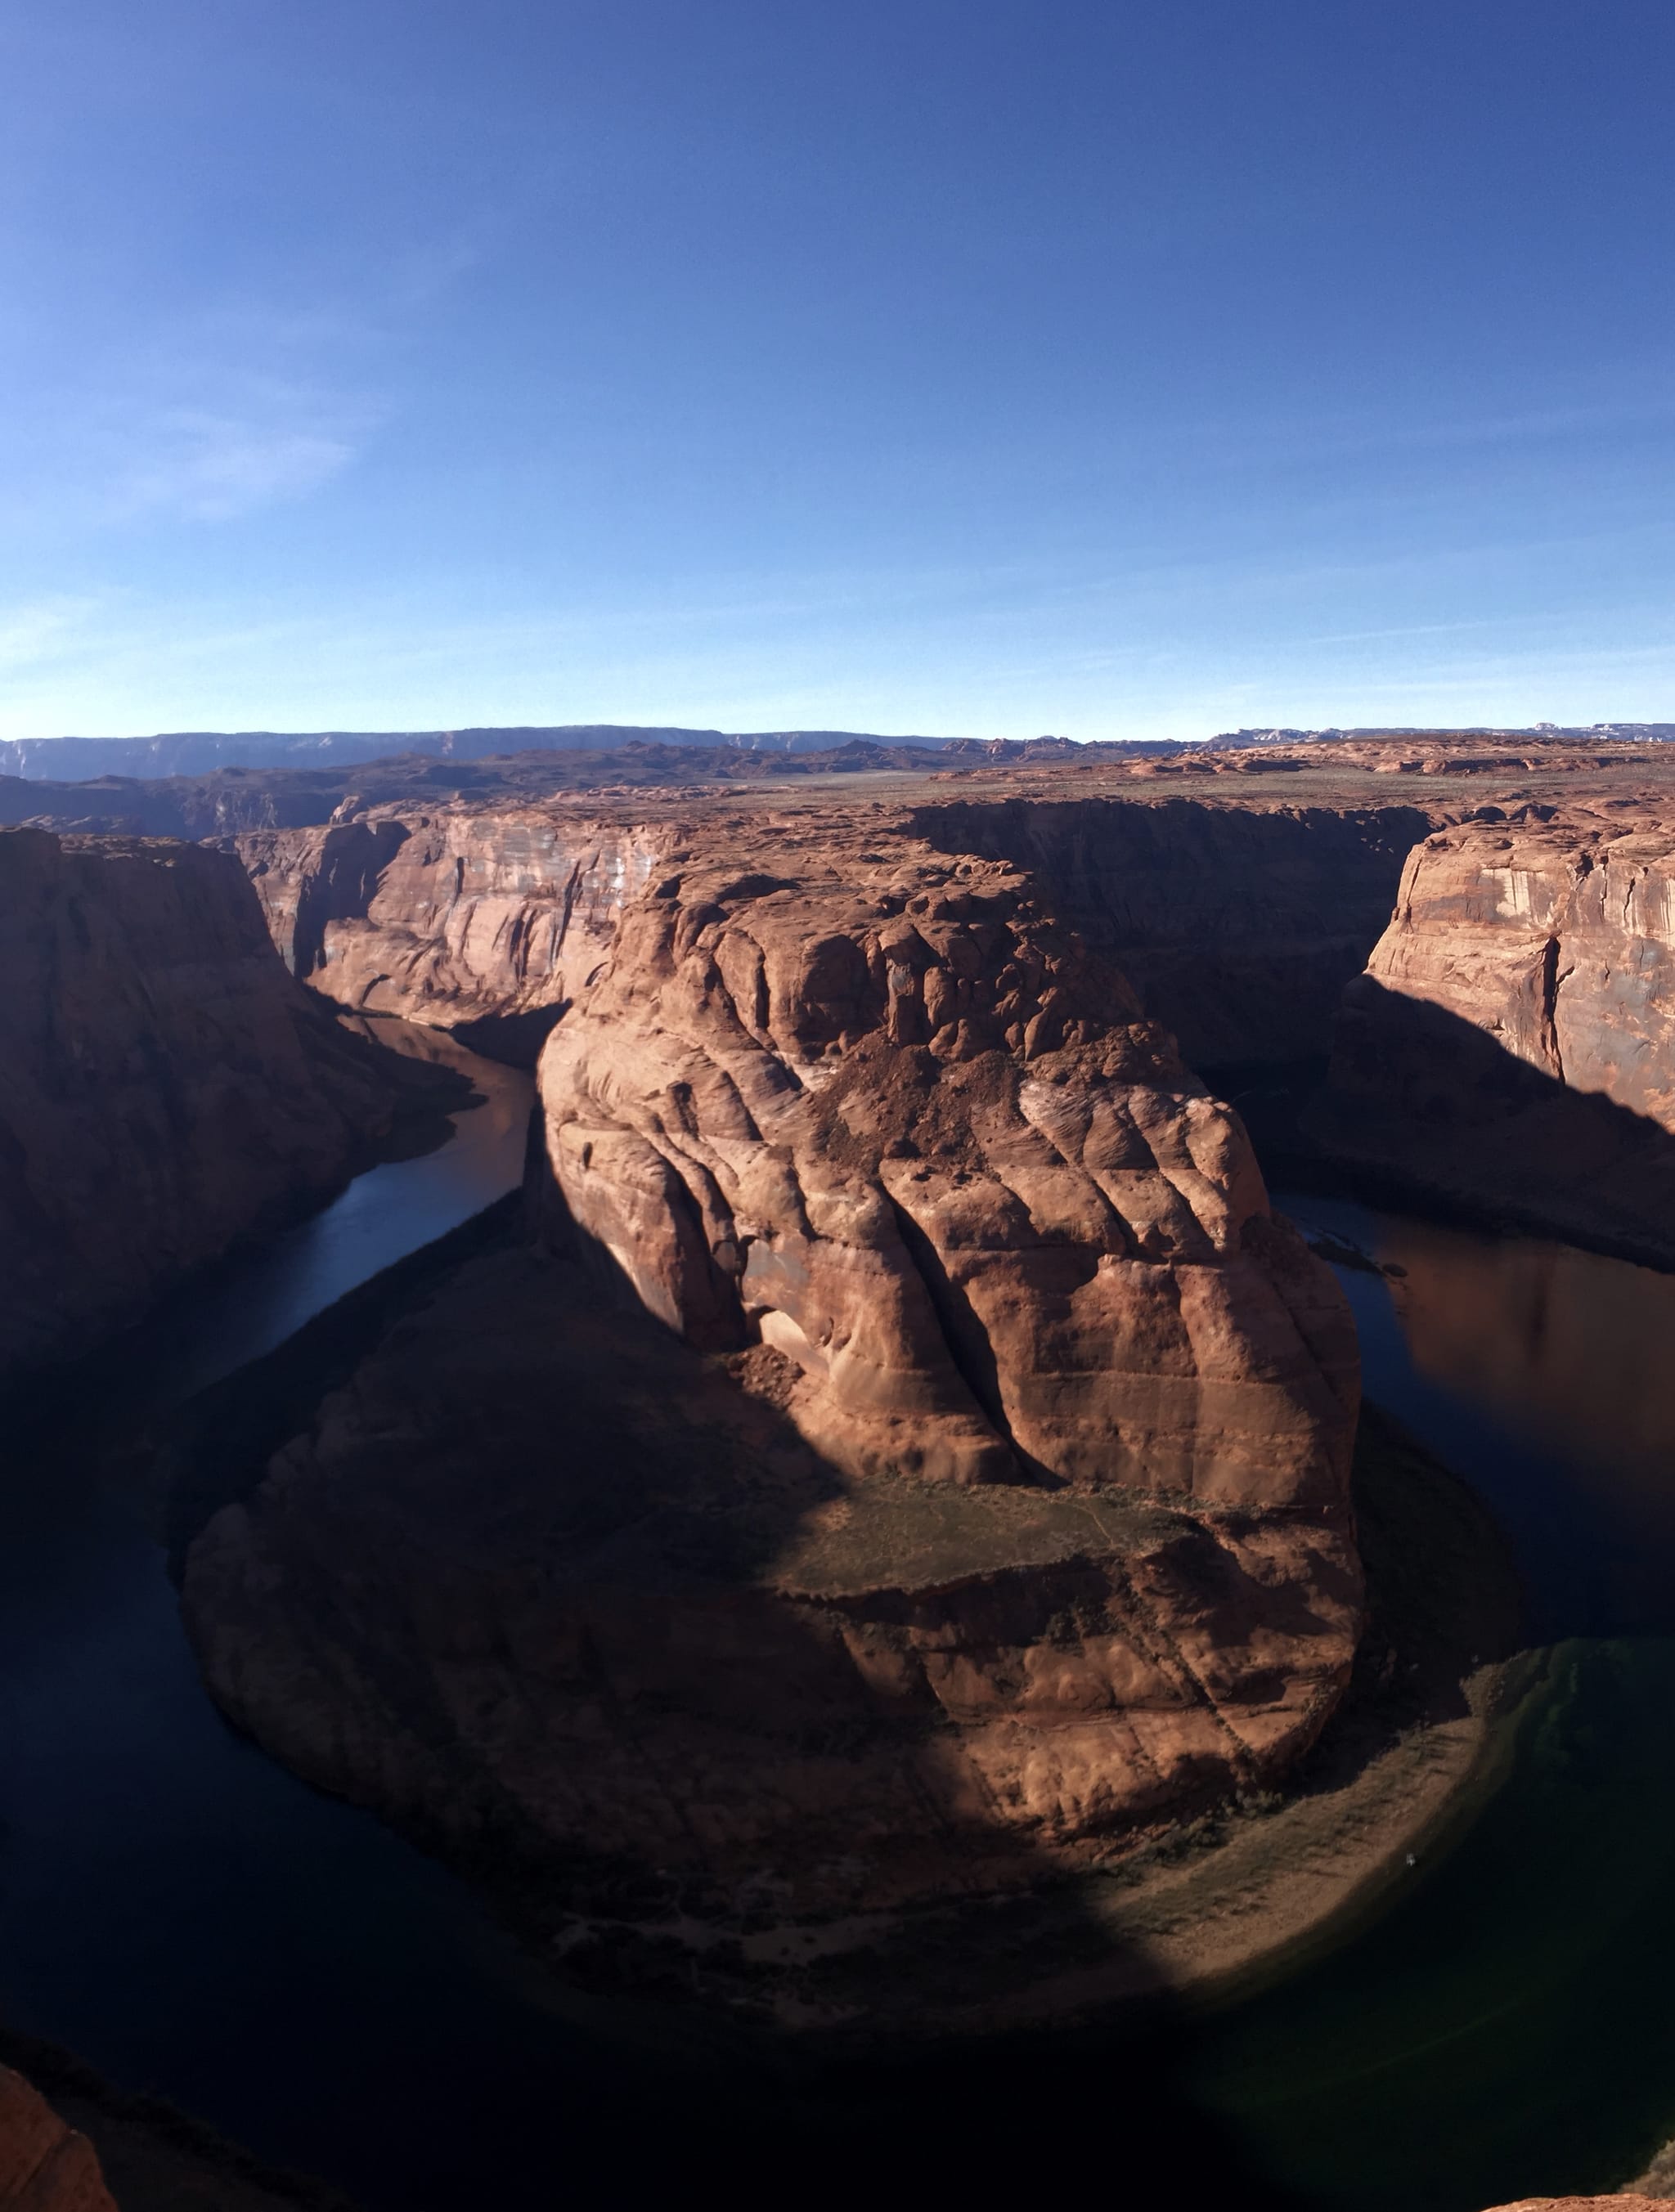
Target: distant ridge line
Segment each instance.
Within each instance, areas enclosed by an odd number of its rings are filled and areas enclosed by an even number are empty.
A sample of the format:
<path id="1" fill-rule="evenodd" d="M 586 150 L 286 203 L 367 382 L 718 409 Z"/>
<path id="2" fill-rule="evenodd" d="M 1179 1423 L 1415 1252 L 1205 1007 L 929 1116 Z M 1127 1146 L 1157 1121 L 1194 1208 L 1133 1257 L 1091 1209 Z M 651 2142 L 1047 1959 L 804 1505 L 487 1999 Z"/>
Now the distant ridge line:
<path id="1" fill-rule="evenodd" d="M 34 781 L 81 781 L 110 774 L 149 778 L 207 773 L 218 769 L 356 764 L 405 753 L 467 761 L 518 751 L 604 750 L 635 742 L 792 753 L 831 750 L 855 741 L 939 749 L 962 740 L 927 736 L 887 738 L 855 732 L 788 731 L 737 733 L 689 727 L 591 724 L 588 725 L 480 726 L 450 730 L 375 732 L 176 732 L 148 736 L 94 738 L 76 736 L 0 740 L 0 773 Z"/>

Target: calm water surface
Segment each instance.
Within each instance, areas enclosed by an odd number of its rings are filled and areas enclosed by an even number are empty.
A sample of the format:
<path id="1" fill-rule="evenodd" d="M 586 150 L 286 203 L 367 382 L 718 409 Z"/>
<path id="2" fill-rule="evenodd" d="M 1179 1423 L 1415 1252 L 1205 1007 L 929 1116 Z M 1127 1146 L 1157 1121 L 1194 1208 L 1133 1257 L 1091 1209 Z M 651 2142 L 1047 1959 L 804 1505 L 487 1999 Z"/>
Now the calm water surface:
<path id="1" fill-rule="evenodd" d="M 702 2081 L 626 2047 L 541 1979 L 460 1885 L 362 1814 L 314 1795 L 223 1727 L 200 1687 L 144 1501 L 100 1480 L 69 1447 L 13 1455 L 0 1497 L 0 2016 L 69 2045 L 125 2087 L 155 2088 L 275 2161 L 329 2175 L 378 2212 L 593 2203 L 691 2144 L 696 2183 L 726 2142 L 729 2172 L 779 2128 L 795 2148 L 788 2184 L 820 2149 L 877 2143 L 881 2173 L 910 2139 L 922 2160 L 956 2141 L 1018 2157 L 1045 2123 L 1105 2145 L 1115 2180 L 1148 2128 L 1185 2147 L 1176 2202 L 1192 2204 L 1194 2122 L 1230 2149 L 1256 2203 L 1325 2212 L 1463 2212 L 1540 2189 L 1605 2187 L 1625 2179 L 1675 2124 L 1675 1280 L 1559 1248 L 1450 1231 L 1308 1197 L 1289 1209 L 1406 1272 L 1343 1275 L 1361 1327 L 1368 1388 L 1488 1498 L 1520 1549 L 1546 1674 L 1517 1731 L 1511 1778 L 1460 1844 L 1427 1866 L 1379 1922 L 1265 1995 L 1191 2027 L 1162 2028 L 1137 2065 L 1128 2029 L 943 2065 L 929 2075 L 790 2096 L 760 2079 Z M 529 1082 L 474 1061 L 486 1098 L 440 1152 L 371 1171 L 319 1218 L 233 1264 L 151 1332 L 158 1396 L 179 1397 L 265 1352 L 344 1291 L 477 1212 L 520 1177 Z"/>
<path id="2" fill-rule="evenodd" d="M 1395 1279 L 1344 1271 L 1361 1332 L 1367 1393 L 1394 1410 L 1489 1502 L 1517 1547 L 1547 1680 L 1517 1726 L 1512 1777 L 1459 1846 L 1416 1871 L 1397 1908 L 1332 1956 L 1205 2027 L 1183 2068 L 1195 2095 L 1241 2132 L 1254 2164 L 1337 2212 L 1461 2212 L 1526 2195 L 1620 2185 L 1675 2131 L 1675 1279 L 1560 1246 L 1483 1237 L 1311 1197 L 1280 1200 L 1304 1224 L 1329 1229 L 1405 1273 Z"/>

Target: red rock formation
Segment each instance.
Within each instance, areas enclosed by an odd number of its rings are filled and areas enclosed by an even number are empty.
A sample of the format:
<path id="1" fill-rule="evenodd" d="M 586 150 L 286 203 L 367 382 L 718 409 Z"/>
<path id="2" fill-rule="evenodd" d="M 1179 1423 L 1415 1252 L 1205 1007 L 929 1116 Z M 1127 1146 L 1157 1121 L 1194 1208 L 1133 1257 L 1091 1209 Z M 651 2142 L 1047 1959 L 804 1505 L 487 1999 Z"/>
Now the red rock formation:
<path id="1" fill-rule="evenodd" d="M 183 1591 L 187 1621 L 217 1702 L 306 1778 L 379 1810 L 512 1890 L 511 1902 L 565 1950 L 597 1923 L 624 1922 L 681 1948 L 762 1916 L 824 1916 L 979 1895 L 1097 1859 L 1141 1828 L 1282 1775 L 1339 1698 L 1358 1626 L 1359 1571 L 1341 1514 L 1205 1510 L 1107 1492 L 951 1484 L 881 1472 L 854 1483 L 804 1446 L 777 1403 L 790 1378 L 770 1351 L 705 1360 L 642 1314 L 605 1310 L 587 1270 L 521 1250 L 477 1261 L 431 1304 L 402 1321 L 244 1504 L 222 1510 L 190 1550 Z M 864 2002 L 911 2007 L 885 1976 Z"/>
<path id="2" fill-rule="evenodd" d="M 1361 968 L 1387 921 L 1407 852 L 1444 817 L 1416 805 L 1245 804 L 1216 797 L 1214 802 L 1182 799 L 1146 802 L 1099 796 L 963 799 L 912 809 L 911 827 L 940 849 L 999 857 L 1026 869 L 1056 911 L 1090 944 L 1114 956 L 1147 1014 L 1172 1030 L 1188 1063 L 1202 1067 L 1324 1057 L 1342 988 Z"/>
<path id="3" fill-rule="evenodd" d="M 556 807 L 410 812 L 381 809 L 326 829 L 249 833 L 231 842 L 261 897 L 273 937 L 296 975 L 346 1006 L 452 1027 L 490 1018 L 524 1022 L 531 1060 L 541 1033 L 603 957 L 617 911 L 647 880 L 657 841 L 653 834 Z"/>
<path id="4" fill-rule="evenodd" d="M 678 1890 L 690 1910 L 735 1929 L 754 1908 L 829 1914 L 990 1889 L 1102 1854 L 1134 1831 L 1287 1771 L 1344 1692 L 1361 1597 L 1347 1506 L 1357 1353 L 1337 1283 L 1269 1206 L 1238 1117 L 1206 1094 L 1108 958 L 1062 924 L 1035 879 L 1004 860 L 940 852 L 882 810 L 872 843 L 830 811 L 806 809 L 753 839 L 776 872 L 740 872 L 737 822 L 676 823 L 570 841 L 571 877 L 594 889 L 585 970 L 541 1057 L 549 1232 L 563 1257 L 484 1262 L 393 1333 L 244 1504 L 216 1516 L 190 1552 L 185 1607 L 216 1699 L 293 1766 L 466 1855 L 538 1864 L 538 1892 L 621 1914 Z M 506 912 L 479 904 L 455 931 L 487 992 Z M 420 881 L 495 831 L 479 817 L 435 826 Z M 554 930 L 546 974 L 574 959 Z"/>
<path id="5" fill-rule="evenodd" d="M 1635 2193 L 1617 2193 L 1605 2196 L 1560 2198 L 1550 2197 L 1520 2200 L 1516 2203 L 1491 2209 L 1491 2212 L 1668 2212 L 1675 2199 L 1662 2197 L 1655 2198 Z"/>
<path id="6" fill-rule="evenodd" d="M 1431 836 L 1409 859 L 1393 919 L 1343 1008 L 1333 1063 L 1328 1139 L 1335 1148 L 1454 1195 L 1655 1260 L 1675 1256 L 1675 835 L 1650 823 L 1629 824 L 1580 814 L 1541 824 L 1467 823 Z"/>
<path id="7" fill-rule="evenodd" d="M 810 838 L 773 878 L 689 861 L 626 911 L 609 969 L 548 1044 L 539 1069 L 550 1159 L 571 1217 L 613 1256 L 648 1308 L 705 1349 L 764 1340 L 802 1370 L 792 1413 L 816 1447 L 857 1474 L 892 1467 L 971 1480 L 1027 1479 L 1123 1485 L 1212 1504 L 1325 1507 L 1342 1500 L 1356 1373 L 1353 1333 L 1328 1274 L 1271 1214 L 1242 1127 L 1185 1071 L 1168 1037 L 1142 1019 L 1120 974 L 1055 921 L 1017 871 L 908 847 L 872 860 Z"/>
<path id="8" fill-rule="evenodd" d="M 232 859 L 191 846 L 120 840 L 67 840 L 20 829 L 0 834 L 0 962 L 8 986 L 0 1010 L 0 1214 L 8 1263 L 0 1288 L 0 1373 L 84 1349 L 88 1334 L 122 1322 L 163 1284 L 226 1249 L 239 1237 L 276 1224 L 340 1184 L 368 1141 L 388 1127 L 397 1093 L 369 1048 L 344 1036 L 326 1009 L 288 978 L 272 951 L 247 881 Z"/>
<path id="9" fill-rule="evenodd" d="M 88 2139 L 70 2129 L 24 2078 L 8 2068 L 0 2067 L 0 2212 L 117 2212 L 117 2207 L 105 2186 L 97 2157 Z"/>
<path id="10" fill-rule="evenodd" d="M 1205 1093 L 1108 960 L 1061 923 L 1029 876 L 1002 861 L 940 852 L 892 825 L 881 852 L 821 811 L 774 824 L 771 874 L 741 872 L 726 829 L 674 833 L 544 1051 L 539 1071 L 558 1263 L 524 1255 L 484 1265 L 399 1328 L 246 1504 L 217 1516 L 191 1551 L 184 1595 L 210 1681 L 228 1711 L 299 1770 L 470 1852 L 484 1835 L 609 1893 L 696 1884 L 705 1911 L 735 1926 L 759 1892 L 790 1911 L 826 1913 L 1018 1881 L 1250 1783 L 1277 1778 L 1312 1741 L 1346 1684 L 1360 1617 L 1346 1484 L 1358 1376 L 1352 1326 L 1331 1275 L 1271 1212 L 1239 1120 Z"/>

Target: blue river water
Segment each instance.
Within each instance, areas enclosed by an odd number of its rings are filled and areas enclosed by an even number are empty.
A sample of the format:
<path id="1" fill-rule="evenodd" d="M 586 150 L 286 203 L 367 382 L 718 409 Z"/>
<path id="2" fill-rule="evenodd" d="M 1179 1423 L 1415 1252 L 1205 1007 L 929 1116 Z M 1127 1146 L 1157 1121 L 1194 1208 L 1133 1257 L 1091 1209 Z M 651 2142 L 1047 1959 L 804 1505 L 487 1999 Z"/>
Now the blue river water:
<path id="1" fill-rule="evenodd" d="M 1216 2177 L 1245 2178 L 1245 2203 L 1319 2212 L 1467 2212 L 1528 2192 L 1620 2184 L 1675 2127 L 1675 1280 L 1562 1248 L 1447 1230 L 1300 1195 L 1290 1210 L 1403 1272 L 1344 1271 L 1362 1339 L 1367 1388 L 1481 1492 L 1518 1547 L 1544 1682 L 1517 1730 L 1509 1778 L 1459 1844 L 1342 1948 L 1225 2013 L 1169 2023 L 1137 2067 L 1131 2026 L 876 2075 L 789 2087 L 720 2052 L 708 2073 L 684 2050 L 654 2056 L 538 1972 L 465 1886 L 364 1814 L 313 1793 L 223 1725 L 198 1681 L 147 1501 L 51 1439 L 8 1455 L 0 1480 L 0 2019 L 68 2046 L 122 2087 L 159 2093 L 275 2163 L 329 2177 L 372 2212 L 604 2202 L 690 2141 L 695 2171 L 770 2138 L 805 2179 L 825 2147 L 899 2171 L 955 2138 L 992 2145 L 995 2172 L 1030 2154 L 1042 2112 L 1067 2105 L 1102 2137 L 1215 2142 Z M 176 1306 L 156 1335 L 158 1399 L 178 1398 L 258 1356 L 345 1291 L 477 1212 L 520 1178 L 529 1082 L 460 1054 L 486 1096 L 438 1152 L 371 1170 L 317 1218 L 238 1259 Z"/>

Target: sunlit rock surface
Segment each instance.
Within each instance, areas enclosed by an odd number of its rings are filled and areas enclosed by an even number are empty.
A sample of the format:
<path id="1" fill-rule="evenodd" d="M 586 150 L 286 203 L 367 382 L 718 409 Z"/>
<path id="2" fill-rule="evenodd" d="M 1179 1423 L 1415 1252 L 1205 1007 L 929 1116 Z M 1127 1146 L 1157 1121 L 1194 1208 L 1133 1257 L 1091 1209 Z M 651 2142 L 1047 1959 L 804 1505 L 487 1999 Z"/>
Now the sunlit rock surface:
<path id="1" fill-rule="evenodd" d="M 1580 813 L 1542 823 L 1467 823 L 1431 836 L 1409 859 L 1392 921 L 1344 1002 L 1332 1063 L 1331 1105 L 1321 1126 L 1334 1149 L 1442 1192 L 1662 1263 L 1675 1256 L 1675 834 L 1630 811 L 1615 818 Z"/>

